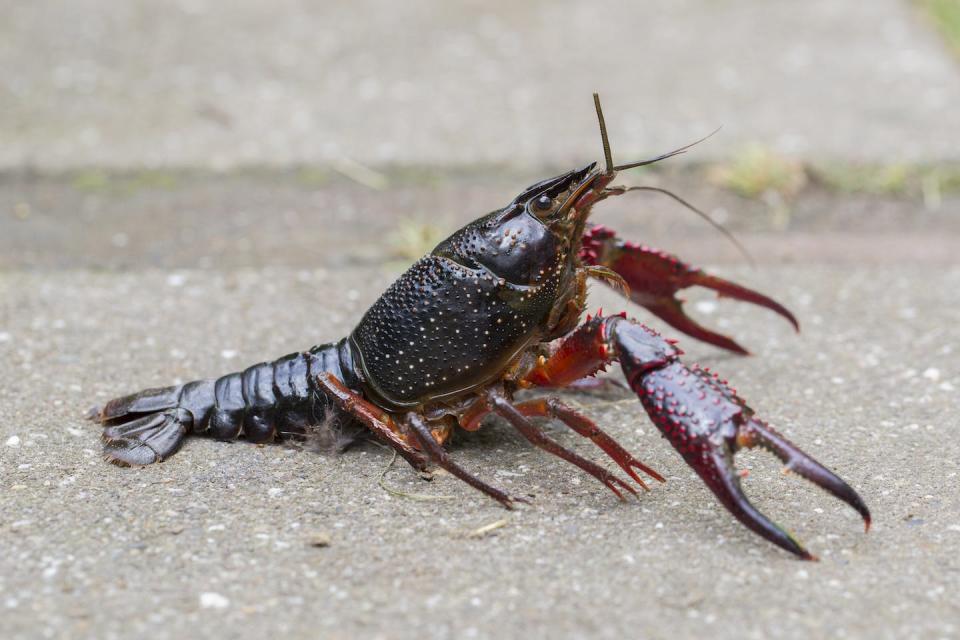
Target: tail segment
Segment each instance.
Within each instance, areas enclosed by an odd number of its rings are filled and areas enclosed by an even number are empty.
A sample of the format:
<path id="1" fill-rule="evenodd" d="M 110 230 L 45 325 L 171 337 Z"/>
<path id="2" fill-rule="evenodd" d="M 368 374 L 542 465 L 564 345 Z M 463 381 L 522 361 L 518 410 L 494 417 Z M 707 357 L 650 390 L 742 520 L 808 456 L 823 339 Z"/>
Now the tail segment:
<path id="1" fill-rule="evenodd" d="M 358 387 L 359 382 L 354 372 L 349 346 L 345 338 L 337 343 L 317 346 L 306 352 L 294 353 L 274 361 L 254 365 L 241 372 L 228 374 L 216 380 L 203 380 L 170 387 L 146 390 L 109 401 L 101 408 L 93 408 L 86 417 L 104 426 L 103 437 L 106 460 L 122 466 L 140 466 L 163 461 L 178 450 L 189 433 L 205 434 L 217 439 L 230 440 L 242 437 L 252 442 L 267 442 L 286 435 L 306 435 L 307 427 L 325 423 L 328 407 L 314 402 L 317 396 L 315 377 L 321 373 L 329 373 L 352 389 Z"/>
<path id="2" fill-rule="evenodd" d="M 140 466 L 163 461 L 177 451 L 198 420 L 202 420 L 214 405 L 213 381 L 200 381 L 177 386 L 146 390 L 110 401 L 101 408 L 94 408 L 87 414 L 88 418 L 104 425 L 103 438 L 105 459 L 120 466 Z"/>
<path id="3" fill-rule="evenodd" d="M 162 412 L 148 415 L 120 425 L 106 427 L 102 435 L 104 442 L 104 456 L 106 460 L 120 466 L 141 466 L 162 461 L 177 451 L 192 427 L 193 419 L 189 413 L 181 409 L 170 409 Z"/>

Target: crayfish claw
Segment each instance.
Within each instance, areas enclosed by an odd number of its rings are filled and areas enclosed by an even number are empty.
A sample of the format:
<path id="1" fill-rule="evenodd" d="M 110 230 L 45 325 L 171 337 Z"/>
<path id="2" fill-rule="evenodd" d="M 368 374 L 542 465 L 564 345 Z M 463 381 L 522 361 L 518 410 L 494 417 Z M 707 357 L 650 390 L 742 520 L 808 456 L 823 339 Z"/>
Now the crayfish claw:
<path id="1" fill-rule="evenodd" d="M 744 446 L 761 446 L 777 456 L 785 465 L 785 472 L 795 473 L 813 483 L 850 506 L 862 517 L 867 532 L 871 524 L 871 515 L 867 506 L 853 488 L 834 473 L 797 447 L 785 437 L 764 422 L 752 417 L 739 431 L 738 440 Z"/>
<path id="2" fill-rule="evenodd" d="M 662 320 L 679 331 L 701 341 L 744 356 L 751 355 L 749 351 L 729 336 L 716 332 L 703 326 L 687 314 L 683 307 L 683 301 L 671 295 L 654 300 L 642 299 L 638 298 L 634 300 Z"/>
<path id="3" fill-rule="evenodd" d="M 796 446 L 781 434 L 762 421 L 751 416 L 737 426 L 733 438 L 716 447 L 699 465 L 691 464 L 730 512 L 749 528 L 768 540 L 806 560 L 817 560 L 794 537 L 767 518 L 752 505 L 743 493 L 739 474 L 734 467 L 733 458 L 738 449 L 759 446 L 768 450 L 785 463 L 784 471 L 800 475 L 849 505 L 861 515 L 867 532 L 871 522 L 870 512 L 861 498 L 847 483 Z M 749 414 L 748 408 L 744 406 L 744 410 Z"/>
<path id="4" fill-rule="evenodd" d="M 800 331 L 799 323 L 795 316 L 784 306 L 768 296 L 728 280 L 707 273 L 701 270 L 695 270 L 690 277 L 689 286 L 700 286 L 715 291 L 719 297 L 724 297 L 750 303 L 768 309 L 779 315 L 792 325 L 796 332 Z"/>
<path id="5" fill-rule="evenodd" d="M 763 447 L 778 457 L 789 470 L 807 479 L 849 505 L 859 513 L 869 529 L 870 513 L 860 496 L 845 482 L 764 422 L 754 417 L 754 411 L 718 376 L 698 367 L 688 367 L 679 360 L 679 351 L 657 334 L 639 324 L 623 320 L 616 323 L 612 331 L 624 373 L 656 426 L 726 508 L 743 524 L 762 537 L 805 560 L 815 559 L 794 537 L 755 508 L 746 497 L 740 484 L 741 476 L 734 464 L 734 455 L 742 448 Z"/>
<path id="6" fill-rule="evenodd" d="M 705 272 L 661 250 L 624 241 L 610 229 L 601 225 L 589 227 L 584 236 L 581 257 L 590 269 L 600 266 L 607 268 L 622 278 L 628 287 L 628 297 L 676 329 L 699 340 L 742 355 L 749 355 L 748 351 L 731 338 L 704 327 L 688 316 L 677 293 L 686 288 L 697 286 L 712 290 L 720 296 L 746 302 L 771 310 L 785 319 L 799 332 L 799 325 L 794 315 L 782 305 L 771 298 L 751 289 Z"/>
<path id="7" fill-rule="evenodd" d="M 664 434 L 725 507 L 743 524 L 762 537 L 805 560 L 815 559 L 792 535 L 769 519 L 752 505 L 742 490 L 740 474 L 734 464 L 735 453 L 743 448 L 763 447 L 781 459 L 791 471 L 807 479 L 849 505 L 859 513 L 869 528 L 870 514 L 862 499 L 848 484 L 763 422 L 753 417 L 753 412 L 724 382 L 700 369 L 690 370 L 677 361 L 661 369 L 650 372 L 645 381 L 644 390 L 653 390 L 652 396 L 646 395 L 643 403 Z M 655 395 L 668 392 L 675 404 L 658 402 Z"/>
<path id="8" fill-rule="evenodd" d="M 805 560 L 818 560 L 808 552 L 795 537 L 768 518 L 751 503 L 743 492 L 739 474 L 734 467 L 732 454 L 727 447 L 704 456 L 701 466 L 694 468 L 728 511 L 748 528 L 767 540 Z"/>

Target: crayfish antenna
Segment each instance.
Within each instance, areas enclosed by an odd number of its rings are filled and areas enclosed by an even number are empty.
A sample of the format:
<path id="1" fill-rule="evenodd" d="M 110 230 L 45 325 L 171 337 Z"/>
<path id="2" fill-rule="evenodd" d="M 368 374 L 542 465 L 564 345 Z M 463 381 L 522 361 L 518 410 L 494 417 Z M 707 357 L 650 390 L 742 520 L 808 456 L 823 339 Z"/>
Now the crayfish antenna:
<path id="1" fill-rule="evenodd" d="M 605 173 L 611 175 L 618 171 L 652 164 L 685 152 L 694 146 L 708 139 L 720 131 L 722 125 L 704 137 L 689 144 L 674 150 L 647 160 L 615 166 L 613 165 L 611 148 L 598 93 L 594 92 L 593 99 L 600 129 L 605 161 Z M 654 187 L 632 187 L 623 190 L 625 191 L 643 190 L 663 193 L 698 215 L 722 233 L 728 240 L 732 242 L 751 265 L 755 264 L 753 258 L 742 244 L 724 227 L 714 220 L 707 214 L 673 193 L 665 189 Z"/>
<path id="2" fill-rule="evenodd" d="M 684 153 L 691 148 L 705 141 L 710 138 L 722 129 L 722 124 L 713 131 L 705 136 L 695 141 L 677 149 L 668 152 L 647 160 L 615 166 L 613 168 L 614 171 L 618 171 L 649 165 L 680 154 Z"/>
<path id="3" fill-rule="evenodd" d="M 612 154 L 603 114 L 598 93 L 594 92 L 593 96 L 595 108 L 598 119 L 601 135 L 605 161 L 606 174 L 612 174 L 615 170 L 612 159 Z"/>
<path id="4" fill-rule="evenodd" d="M 721 130 L 722 124 L 713 131 L 705 136 L 684 146 L 647 160 L 615 166 L 613 165 L 611 149 L 598 93 L 593 92 L 594 103 L 600 129 L 605 161 L 606 174 L 612 174 L 617 171 L 649 165 L 685 152 L 694 146 L 705 141 Z"/>
<path id="5" fill-rule="evenodd" d="M 659 193 L 669 197 L 704 220 L 723 235 L 740 253 L 752 267 L 757 265 L 752 256 L 743 244 L 737 239 L 735 235 L 720 223 L 715 220 L 705 212 L 679 196 L 668 190 L 663 188 L 650 186 L 634 186 L 623 189 L 624 193 L 631 191 L 646 191 Z"/>

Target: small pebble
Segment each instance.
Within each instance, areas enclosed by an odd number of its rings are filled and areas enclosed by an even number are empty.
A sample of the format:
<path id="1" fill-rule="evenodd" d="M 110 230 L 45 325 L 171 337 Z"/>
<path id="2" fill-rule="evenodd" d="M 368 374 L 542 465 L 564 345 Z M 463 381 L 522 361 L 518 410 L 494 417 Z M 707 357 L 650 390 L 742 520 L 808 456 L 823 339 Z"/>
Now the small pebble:
<path id="1" fill-rule="evenodd" d="M 182 274 L 176 274 L 176 273 L 168 276 L 166 280 L 167 285 L 171 287 L 180 287 L 186 282 L 186 277 Z"/>
<path id="2" fill-rule="evenodd" d="M 717 303 L 711 300 L 704 300 L 696 303 L 695 307 L 697 311 L 705 315 L 709 315 L 715 312 L 717 308 Z"/>
<path id="3" fill-rule="evenodd" d="M 330 534 L 326 532 L 318 532 L 309 537 L 308 542 L 309 546 L 317 548 L 325 548 L 331 546 L 332 542 Z"/>
<path id="4" fill-rule="evenodd" d="M 20 446 L 21 440 L 18 435 L 14 435 L 9 437 L 6 441 L 6 446 L 13 448 L 17 448 Z"/>
<path id="5" fill-rule="evenodd" d="M 210 609 L 223 609 L 228 607 L 230 603 L 229 599 L 218 593 L 214 592 L 205 592 L 200 594 L 199 598 L 201 608 Z"/>

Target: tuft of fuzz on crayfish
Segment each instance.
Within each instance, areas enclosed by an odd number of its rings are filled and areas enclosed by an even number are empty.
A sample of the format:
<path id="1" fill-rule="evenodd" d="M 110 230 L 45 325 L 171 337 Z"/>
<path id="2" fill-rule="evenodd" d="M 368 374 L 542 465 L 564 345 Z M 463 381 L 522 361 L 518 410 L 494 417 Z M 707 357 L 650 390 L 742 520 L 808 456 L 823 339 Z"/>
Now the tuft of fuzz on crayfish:
<path id="1" fill-rule="evenodd" d="M 330 456 L 342 453 L 368 433 L 364 427 L 355 421 L 326 406 L 321 410 L 316 410 L 313 419 L 298 423 L 296 430 L 282 434 L 289 445 L 312 452 Z M 315 402 L 327 404 L 325 399 L 315 398 Z"/>

